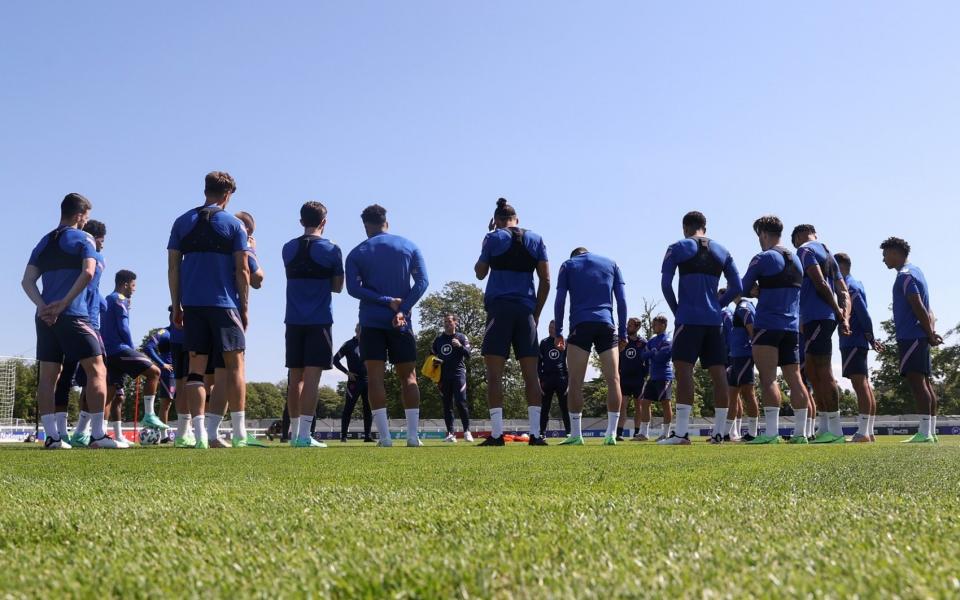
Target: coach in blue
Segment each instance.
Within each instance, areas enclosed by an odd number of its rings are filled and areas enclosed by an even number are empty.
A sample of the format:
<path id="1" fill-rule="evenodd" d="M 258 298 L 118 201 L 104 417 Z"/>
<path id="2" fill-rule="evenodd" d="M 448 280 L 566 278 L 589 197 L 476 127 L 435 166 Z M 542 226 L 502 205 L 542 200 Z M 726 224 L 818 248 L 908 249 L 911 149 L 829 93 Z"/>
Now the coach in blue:
<path id="1" fill-rule="evenodd" d="M 282 250 L 286 279 L 286 304 L 285 319 L 286 365 L 288 369 L 288 408 L 292 426 L 291 445 L 300 448 L 314 448 L 327 446 L 311 437 L 322 371 L 332 369 L 333 349 L 331 329 L 333 322 L 331 306 L 333 293 L 341 293 L 344 282 L 344 270 L 340 247 L 321 236 L 327 223 L 327 210 L 323 203 L 312 201 L 304 203 L 300 210 L 300 223 L 303 228 L 303 235 L 288 241 Z"/>
<path id="2" fill-rule="evenodd" d="M 246 230 L 240 220 L 224 211 L 237 187 L 230 173 L 214 171 L 205 176 L 204 205 L 187 211 L 174 222 L 168 245 L 168 275 L 174 324 L 185 329 L 185 350 L 189 352 L 189 372 L 184 390 L 192 415 L 197 448 L 224 447 L 224 443 L 216 435 L 224 410 L 222 401 L 211 402 L 209 414 L 204 419 L 206 399 L 204 376 L 211 353 L 223 364 L 215 364 L 216 399 L 229 398 L 233 429 L 232 446 L 239 447 L 249 446 L 245 425 L 245 386 L 243 365 L 250 279 Z"/>
<path id="3" fill-rule="evenodd" d="M 104 429 L 104 409 L 106 394 L 106 372 L 101 341 L 90 323 L 86 291 L 96 272 L 96 251 L 92 237 L 81 230 L 87 221 L 92 205 L 82 194 L 70 193 L 61 201 L 61 218 L 57 228 L 43 237 L 31 253 L 22 281 L 23 290 L 36 307 L 37 359 L 39 363 L 38 406 L 45 433 L 45 449 L 69 449 L 71 444 L 58 433 L 55 411 L 55 391 L 63 361 L 78 361 L 87 375 L 87 401 L 91 414 L 92 439 L 89 446 L 96 448 L 120 448 L 117 443 L 106 436 Z M 39 280 L 43 291 L 37 285 Z"/>
<path id="4" fill-rule="evenodd" d="M 538 375 L 542 393 L 540 431 L 542 436 L 546 434 L 553 397 L 556 396 L 564 428 L 565 435 L 569 436 L 571 430 L 570 415 L 568 405 L 568 374 L 566 362 L 566 349 L 557 349 L 556 344 L 556 323 L 552 320 L 549 325 L 548 330 L 549 336 L 540 342 L 538 360 Z"/>
<path id="5" fill-rule="evenodd" d="M 467 363 L 471 355 L 472 348 L 468 339 L 463 333 L 457 331 L 458 319 L 455 314 L 446 314 L 443 321 L 443 332 L 436 337 L 432 345 L 432 353 L 441 363 L 441 376 L 439 384 L 443 408 L 443 413 L 447 434 L 444 441 L 448 443 L 456 443 L 457 439 L 454 430 L 454 417 L 453 406 L 455 402 L 460 415 L 465 441 L 472 442 L 473 438 L 470 429 L 470 419 L 467 394 Z"/>
<path id="6" fill-rule="evenodd" d="M 742 292 L 739 273 L 730 253 L 717 242 L 706 237 L 706 218 L 701 212 L 693 211 L 683 216 L 682 225 L 684 238 L 669 247 L 663 261 L 661 286 L 665 298 L 675 317 L 672 355 L 677 383 L 677 415 L 675 436 L 659 442 L 665 445 L 689 445 L 688 429 L 694 396 L 693 368 L 698 359 L 702 368 L 708 369 L 713 385 L 714 403 L 716 414 L 711 443 L 722 443 L 722 425 L 726 420 L 728 397 L 726 374 L 727 353 L 722 334 L 722 309 Z M 718 293 L 720 274 L 726 278 L 727 293 L 721 298 Z M 680 273 L 678 287 L 679 302 L 673 291 L 672 282 L 677 269 Z"/>
<path id="7" fill-rule="evenodd" d="M 424 259 L 418 247 L 411 240 L 389 233 L 386 208 L 375 204 L 364 209 L 361 217 L 368 239 L 362 242 L 348 254 L 345 267 L 348 294 L 359 299 L 360 351 L 367 368 L 369 397 L 380 446 L 392 446 L 386 410 L 385 367 L 387 359 L 395 366 L 400 380 L 402 398 L 407 424 L 407 446 L 414 447 L 422 446 L 418 434 L 420 395 L 415 368 L 417 355 L 416 340 L 410 321 L 412 309 L 428 288 L 429 282 Z"/>
<path id="8" fill-rule="evenodd" d="M 485 236 L 480 257 L 475 266 L 475 274 L 478 280 L 484 280 L 489 275 L 485 293 L 485 303 L 487 322 L 481 351 L 485 361 L 488 403 L 492 425 L 492 433 L 480 446 L 503 446 L 503 376 L 505 364 L 512 348 L 523 375 L 527 402 L 531 445 L 546 445 L 540 436 L 541 392 L 537 371 L 538 344 L 537 327 L 541 312 L 549 294 L 550 278 L 546 247 L 541 237 L 533 231 L 519 228 L 518 212 L 501 197 L 489 226 L 490 232 Z M 533 279 L 534 272 L 538 274 L 539 285 L 534 290 Z"/>

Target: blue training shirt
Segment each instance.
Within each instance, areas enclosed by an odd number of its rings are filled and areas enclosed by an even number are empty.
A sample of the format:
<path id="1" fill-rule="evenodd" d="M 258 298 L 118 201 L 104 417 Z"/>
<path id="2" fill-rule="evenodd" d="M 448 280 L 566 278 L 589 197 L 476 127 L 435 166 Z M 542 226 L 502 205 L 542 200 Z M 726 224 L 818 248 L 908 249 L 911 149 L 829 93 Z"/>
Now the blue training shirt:
<path id="1" fill-rule="evenodd" d="M 433 355 L 443 361 L 441 367 L 441 379 L 445 380 L 466 377 L 466 363 L 471 354 L 471 348 L 468 338 L 463 334 L 458 332 L 451 336 L 443 332 L 434 340 L 431 351 Z M 451 343 L 454 338 L 460 341 L 461 347 L 457 348 Z"/>
<path id="2" fill-rule="evenodd" d="M 285 323 L 295 325 L 325 325 L 333 323 L 331 306 L 332 302 L 332 278 L 291 278 L 288 273 L 286 288 L 286 302 Z M 308 245 L 309 257 L 312 262 L 324 268 L 333 276 L 342 276 L 344 272 L 342 256 L 340 248 L 329 240 L 317 237 Z M 302 238 L 298 237 L 287 242 L 282 249 L 282 257 L 285 267 L 290 265 L 297 256 Z"/>
<path id="3" fill-rule="evenodd" d="M 130 299 L 117 292 L 113 292 L 106 297 L 106 311 L 101 317 L 101 333 L 107 356 L 113 356 L 124 350 L 133 350 L 134 346 L 129 326 L 129 311 Z"/>
<path id="4" fill-rule="evenodd" d="M 799 305 L 800 289 L 791 287 L 761 289 L 755 313 L 755 329 L 777 330 L 799 332 Z M 772 248 L 756 255 L 752 260 L 742 281 L 742 289 L 750 290 L 759 278 L 773 276 L 783 272 L 786 263 L 782 254 L 777 249 Z M 801 263 L 794 253 L 790 253 L 790 257 L 796 268 L 802 272 Z"/>
<path id="5" fill-rule="evenodd" d="M 842 277 L 837 263 L 833 256 L 821 242 L 813 240 L 805 243 L 798 249 L 797 254 L 802 266 L 804 274 L 800 295 L 800 320 L 802 325 L 817 320 L 836 320 L 836 316 L 830 305 L 818 293 L 812 279 L 807 275 L 807 268 L 816 265 L 820 266 L 831 292 L 835 292 L 835 282 Z"/>
<path id="6" fill-rule="evenodd" d="M 100 330 L 100 317 L 101 305 L 104 300 L 99 288 L 105 266 L 105 260 L 101 252 L 95 252 L 96 267 L 94 276 L 86 290 L 86 294 L 89 318 L 92 327 L 96 330 Z"/>
<path id="7" fill-rule="evenodd" d="M 568 291 L 570 296 L 570 329 L 575 329 L 580 323 L 595 322 L 607 323 L 614 327 L 613 310 L 613 302 L 616 298 L 618 320 L 616 324 L 620 340 L 626 338 L 627 308 L 625 297 L 625 285 L 621 270 L 615 262 L 605 257 L 588 252 L 574 257 L 563 263 L 558 274 L 556 296 L 554 309 L 557 335 L 562 335 L 563 331 L 565 302 Z"/>
<path id="8" fill-rule="evenodd" d="M 847 336 L 841 335 L 839 339 L 839 348 L 870 348 L 869 340 L 874 339 L 873 323 L 869 313 L 866 294 L 861 282 L 850 275 L 844 277 L 851 299 L 851 315 L 850 319 L 851 335 Z"/>
<path id="9" fill-rule="evenodd" d="M 742 293 L 739 273 L 731 255 L 721 244 L 708 238 L 692 237 L 677 241 L 669 247 L 663 260 L 661 286 L 664 297 L 675 317 L 676 325 L 717 326 L 722 324 L 721 307 L 730 304 L 731 300 Z M 718 271 L 723 273 L 727 283 L 727 291 L 723 298 L 718 297 L 719 275 Z M 674 294 L 672 283 L 677 268 L 681 271 L 678 286 L 679 301 Z M 708 244 L 702 254 L 701 240 Z"/>
<path id="10" fill-rule="evenodd" d="M 909 296 L 916 294 L 920 296 L 923 305 L 929 314 L 930 306 L 927 283 L 923 274 L 920 269 L 911 263 L 907 263 L 898 272 L 893 289 L 893 314 L 897 340 L 926 339 L 927 335 L 914 314 L 908 300 Z"/>
<path id="11" fill-rule="evenodd" d="M 234 216 L 220 209 L 211 215 L 210 220 L 211 227 L 224 241 L 231 253 L 209 252 L 190 252 L 183 255 L 180 271 L 180 281 L 181 303 L 183 307 L 203 307 L 238 308 L 238 293 L 236 285 L 235 260 L 232 253 L 248 251 L 248 237 L 242 222 Z M 168 250 L 184 251 L 183 242 L 198 224 L 200 218 L 198 209 L 194 208 L 182 215 L 174 222 L 168 244 Z"/>
<path id="12" fill-rule="evenodd" d="M 752 357 L 752 342 L 745 325 L 754 323 L 755 315 L 755 309 L 753 303 L 745 299 L 741 299 L 740 303 L 732 310 L 724 308 L 724 333 L 727 341 L 728 355 L 732 358 Z"/>
<path id="13" fill-rule="evenodd" d="M 672 381 L 674 377 L 671 354 L 672 354 L 672 340 L 666 332 L 652 337 L 647 343 L 645 348 L 642 353 L 643 360 L 648 361 L 649 369 L 649 381 Z"/>
<path id="14" fill-rule="evenodd" d="M 359 319 L 361 327 L 369 327 L 392 330 L 395 313 L 389 306 L 393 298 L 401 298 L 400 311 L 406 315 L 409 329 L 411 325 L 411 310 L 427 290 L 429 283 L 424 259 L 418 247 L 411 241 L 399 236 L 387 233 L 380 233 L 362 242 L 348 254 L 345 267 L 345 278 L 347 290 L 350 295 L 360 300 Z"/>
<path id="15" fill-rule="evenodd" d="M 82 263 L 87 259 L 95 259 L 97 255 L 92 236 L 81 230 L 71 227 L 62 227 L 44 236 L 32 251 L 28 263 L 41 270 L 41 293 L 44 303 L 48 304 L 65 299 L 82 271 Z M 63 315 L 89 318 L 90 309 L 86 288 L 63 311 Z M 49 253 L 43 253 L 56 234 L 58 249 L 50 248 L 59 258 L 54 260 L 48 260 Z"/>
<path id="16" fill-rule="evenodd" d="M 485 291 L 485 304 L 488 309 L 494 300 L 504 300 L 521 303 L 532 311 L 536 309 L 536 292 L 533 281 L 533 272 L 502 270 L 491 267 Z M 497 229 L 485 235 L 479 261 L 490 265 L 491 259 L 502 255 L 510 249 L 513 243 L 513 235 L 510 229 Z M 523 244 L 527 251 L 538 263 L 547 261 L 547 251 L 543 240 L 537 233 L 524 229 Z"/>
<path id="17" fill-rule="evenodd" d="M 170 329 L 165 328 L 161 328 L 154 333 L 143 345 L 142 350 L 153 362 L 159 366 L 166 364 L 172 364 L 172 357 L 170 345 L 171 341 Z"/>

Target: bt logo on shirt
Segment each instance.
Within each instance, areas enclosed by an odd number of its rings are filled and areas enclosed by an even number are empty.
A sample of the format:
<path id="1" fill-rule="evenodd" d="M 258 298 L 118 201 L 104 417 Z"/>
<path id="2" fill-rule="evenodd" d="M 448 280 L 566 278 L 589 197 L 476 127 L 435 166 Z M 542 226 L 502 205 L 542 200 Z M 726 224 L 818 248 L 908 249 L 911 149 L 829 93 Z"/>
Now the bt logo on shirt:
<path id="1" fill-rule="evenodd" d="M 560 356 L 560 351 L 554 348 L 549 351 L 548 355 L 551 360 L 558 360 Z"/>
<path id="2" fill-rule="evenodd" d="M 440 350 L 442 355 L 445 356 L 449 356 L 452 352 L 453 349 L 451 344 L 444 344 L 441 348 Z"/>
<path id="3" fill-rule="evenodd" d="M 637 350 L 636 349 L 631 347 L 626 349 L 625 354 L 626 358 L 631 360 L 636 358 L 637 354 Z"/>

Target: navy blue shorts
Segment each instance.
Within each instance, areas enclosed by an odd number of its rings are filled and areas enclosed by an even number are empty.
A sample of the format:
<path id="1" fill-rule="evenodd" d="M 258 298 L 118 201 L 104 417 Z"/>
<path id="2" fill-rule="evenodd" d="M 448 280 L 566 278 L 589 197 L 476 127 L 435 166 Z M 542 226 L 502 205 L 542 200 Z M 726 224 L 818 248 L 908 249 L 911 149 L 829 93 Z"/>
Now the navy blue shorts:
<path id="1" fill-rule="evenodd" d="M 645 382 L 644 378 L 625 378 L 621 376 L 620 383 L 620 388 L 622 396 L 625 397 L 639 398 L 642 396 Z"/>
<path id="2" fill-rule="evenodd" d="M 316 367 L 326 370 L 331 369 L 333 352 L 332 345 L 331 326 L 327 324 L 323 325 L 305 325 L 287 324 L 285 336 L 286 344 L 286 368 L 299 369 L 307 367 Z"/>
<path id="3" fill-rule="evenodd" d="M 37 317 L 35 321 L 37 340 L 37 360 L 41 362 L 48 362 L 60 364 L 66 362 L 77 362 L 103 354 L 102 342 L 86 317 L 66 315 L 61 314 L 53 326 L 49 326 Z"/>
<path id="4" fill-rule="evenodd" d="M 245 350 L 245 335 L 239 312 L 235 309 L 216 307 L 184 307 L 184 349 L 189 352 L 208 356 L 217 352 L 235 352 Z"/>
<path id="5" fill-rule="evenodd" d="M 163 399 L 174 399 L 176 392 L 176 383 L 173 374 L 167 371 L 160 365 L 161 374 L 157 391 L 157 397 Z"/>
<path id="6" fill-rule="evenodd" d="M 727 351 L 722 332 L 722 326 L 678 325 L 674 333 L 672 349 L 672 360 L 694 364 L 699 360 L 701 367 L 706 369 L 714 366 L 726 364 Z"/>
<path id="7" fill-rule="evenodd" d="M 671 400 L 672 384 L 672 380 L 660 381 L 648 380 L 643 389 L 642 398 L 643 400 L 655 402 Z"/>
<path id="8" fill-rule="evenodd" d="M 617 332 L 613 325 L 603 322 L 584 322 L 577 325 L 569 335 L 567 342 L 588 352 L 595 348 L 599 355 L 618 346 Z"/>
<path id="9" fill-rule="evenodd" d="M 799 333 L 792 331 L 762 329 L 754 332 L 753 346 L 771 346 L 778 349 L 778 366 L 800 364 Z"/>
<path id="10" fill-rule="evenodd" d="M 900 374 L 904 376 L 910 373 L 917 373 L 925 375 L 930 375 L 931 371 L 931 358 L 929 342 L 926 338 L 921 338 L 912 340 L 897 340 L 899 352 L 900 364 Z"/>
<path id="11" fill-rule="evenodd" d="M 184 348 L 183 344 L 171 343 L 170 345 L 170 349 L 172 360 L 172 365 L 174 368 L 174 375 L 175 379 L 185 379 L 189 373 L 189 354 Z"/>
<path id="12" fill-rule="evenodd" d="M 804 355 L 823 356 L 832 356 L 832 336 L 837 327 L 837 322 L 833 320 L 816 320 L 805 323 L 802 327 L 804 342 Z"/>
<path id="13" fill-rule="evenodd" d="M 107 380 L 108 384 L 118 387 L 123 387 L 125 375 L 134 378 L 139 376 L 148 370 L 153 366 L 153 362 L 144 354 L 134 350 L 126 349 L 107 357 L 106 361 L 107 371 Z"/>
<path id="14" fill-rule="evenodd" d="M 868 375 L 868 357 L 869 349 L 862 347 L 852 347 L 850 348 L 841 348 L 842 366 L 842 376 L 846 378 L 850 378 L 857 375 Z"/>
<path id="15" fill-rule="evenodd" d="M 732 364 L 727 367 L 727 382 L 730 387 L 738 387 L 746 385 L 752 385 L 755 383 L 754 362 L 752 357 L 732 357 Z"/>
<path id="16" fill-rule="evenodd" d="M 492 301 L 487 308 L 487 315 L 486 326 L 481 351 L 482 356 L 497 356 L 505 358 L 509 358 L 511 346 L 516 359 L 539 357 L 539 344 L 536 325 L 532 311 L 521 303 L 502 300 Z"/>
<path id="17" fill-rule="evenodd" d="M 360 358 L 365 361 L 388 361 L 395 365 L 416 362 L 417 354 L 416 339 L 412 331 L 408 329 L 403 331 L 394 328 L 388 329 L 369 327 L 361 327 L 359 339 Z"/>

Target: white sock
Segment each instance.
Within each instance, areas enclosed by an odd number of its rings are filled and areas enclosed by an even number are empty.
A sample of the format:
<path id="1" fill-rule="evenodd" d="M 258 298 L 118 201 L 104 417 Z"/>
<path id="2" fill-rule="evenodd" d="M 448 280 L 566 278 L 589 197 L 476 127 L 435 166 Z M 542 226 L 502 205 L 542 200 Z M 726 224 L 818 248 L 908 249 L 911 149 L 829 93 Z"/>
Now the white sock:
<path id="1" fill-rule="evenodd" d="M 144 407 L 145 415 L 155 415 L 155 395 L 144 395 Z"/>
<path id="2" fill-rule="evenodd" d="M 765 428 L 764 433 L 765 436 L 779 436 L 779 417 L 780 407 L 764 407 Z"/>
<path id="3" fill-rule="evenodd" d="M 68 437 L 67 414 L 66 412 L 56 412 L 56 425 L 59 439 L 65 439 Z"/>
<path id="4" fill-rule="evenodd" d="M 671 433 L 672 427 L 672 423 L 670 422 L 663 421 L 661 428 L 661 435 L 665 437 L 669 437 Z"/>
<path id="5" fill-rule="evenodd" d="M 303 415 L 298 418 L 299 424 L 299 430 L 297 439 L 306 441 L 310 439 L 311 435 L 310 431 L 313 423 L 314 416 Z"/>
<path id="6" fill-rule="evenodd" d="M 678 437 L 683 437 L 688 435 L 689 431 L 689 422 L 692 410 L 692 406 L 678 403 L 676 407 L 676 416 L 675 435 Z"/>
<path id="7" fill-rule="evenodd" d="M 808 408 L 804 408 L 802 409 L 795 409 L 794 426 L 793 436 L 799 436 L 806 437 L 807 418 Z"/>
<path id="8" fill-rule="evenodd" d="M 86 411 L 80 411 L 78 420 L 75 427 L 75 432 L 84 433 L 89 425 L 90 421 L 90 413 Z"/>
<path id="9" fill-rule="evenodd" d="M 857 434 L 863 436 L 869 436 L 869 422 L 870 416 L 867 414 L 858 414 L 858 427 Z"/>
<path id="10" fill-rule="evenodd" d="M 759 417 L 747 417 L 748 429 L 748 434 L 755 438 L 758 434 Z"/>
<path id="11" fill-rule="evenodd" d="M 247 439 L 247 434 L 245 420 L 245 411 L 239 411 L 235 412 L 230 412 L 231 416 L 232 434 L 233 438 L 243 440 Z"/>
<path id="12" fill-rule="evenodd" d="M 195 438 L 195 440 L 199 442 L 201 440 L 206 439 L 206 431 L 204 425 L 205 420 L 203 414 L 192 417 L 192 422 Z"/>
<path id="13" fill-rule="evenodd" d="M 931 435 L 936 435 L 937 417 L 937 415 L 931 415 L 930 419 L 931 423 L 931 427 L 930 432 Z"/>
<path id="14" fill-rule="evenodd" d="M 644 436 L 648 436 L 650 423 L 648 422 L 641 422 L 640 425 L 640 434 Z"/>
<path id="15" fill-rule="evenodd" d="M 922 435 L 929 436 L 931 429 L 931 419 L 929 415 L 921 415 L 920 420 L 919 429 L 919 433 Z"/>
<path id="16" fill-rule="evenodd" d="M 176 436 L 181 438 L 186 436 L 190 422 L 191 418 L 189 414 L 184 415 L 178 415 L 177 419 L 177 423 Z"/>
<path id="17" fill-rule="evenodd" d="M 814 418 L 808 416 L 807 421 L 807 429 L 808 437 L 815 435 L 816 431 L 816 426 Z"/>
<path id="18" fill-rule="evenodd" d="M 828 431 L 827 413 L 821 411 L 817 413 L 816 422 L 816 433 L 824 433 Z"/>
<path id="19" fill-rule="evenodd" d="M 295 440 L 299 438 L 300 424 L 300 416 L 294 417 L 291 416 L 290 427 L 290 439 Z"/>
<path id="20" fill-rule="evenodd" d="M 206 433 L 208 441 L 213 441 L 219 438 L 219 428 L 223 419 L 221 414 L 207 413 L 205 416 Z"/>
<path id="21" fill-rule="evenodd" d="M 89 413 L 90 418 L 91 432 L 90 434 L 92 439 L 99 439 L 105 437 L 104 424 L 104 412 L 98 412 L 96 413 Z"/>
<path id="22" fill-rule="evenodd" d="M 503 435 L 503 408 L 490 408 L 490 416 L 492 423 L 491 437 L 498 438 Z"/>
<path id="23" fill-rule="evenodd" d="M 742 417 L 737 417 L 734 421 L 734 427 L 732 431 L 731 430 L 731 435 L 735 434 L 737 438 L 741 437 L 742 425 Z"/>
<path id="24" fill-rule="evenodd" d="M 122 441 L 125 439 L 122 432 L 122 421 L 111 421 L 110 424 L 114 439 L 118 441 Z"/>
<path id="25" fill-rule="evenodd" d="M 725 433 L 724 435 L 732 437 L 730 438 L 735 438 L 739 436 L 739 430 L 737 427 L 737 419 L 731 420 L 727 419 L 725 427 Z"/>
<path id="26" fill-rule="evenodd" d="M 407 440 L 410 441 L 417 440 L 418 438 L 419 419 L 420 409 L 418 408 L 413 408 L 411 409 L 405 409 L 405 413 L 407 425 Z"/>
<path id="27" fill-rule="evenodd" d="M 868 422 L 868 435 L 873 436 L 875 435 L 874 427 L 875 425 L 876 415 L 870 414 Z"/>
<path id="28" fill-rule="evenodd" d="M 839 436 L 843 435 L 842 425 L 840 421 L 840 415 L 839 411 L 827 413 L 828 431 L 832 434 Z"/>
<path id="29" fill-rule="evenodd" d="M 541 406 L 528 406 L 529 431 L 532 437 L 540 437 L 541 433 L 540 428 Z"/>
<path id="30" fill-rule="evenodd" d="M 56 414 L 52 413 L 50 414 L 41 415 L 41 420 L 46 438 L 53 439 L 60 439 L 57 428 L 57 421 Z"/>
<path id="31" fill-rule="evenodd" d="M 570 437 L 582 437 L 582 413 L 570 413 L 571 431 Z"/>
<path id="32" fill-rule="evenodd" d="M 722 430 L 725 425 L 729 408 L 715 408 L 715 417 L 711 436 L 719 434 L 722 436 L 723 432 Z"/>
<path id="33" fill-rule="evenodd" d="M 615 436 L 617 432 L 620 412 L 612 412 L 608 410 L 608 420 L 607 427 L 605 432 L 605 436 Z"/>
<path id="34" fill-rule="evenodd" d="M 390 441 L 389 423 L 387 417 L 387 408 L 380 408 L 372 411 L 374 421 L 380 440 L 388 442 Z"/>

